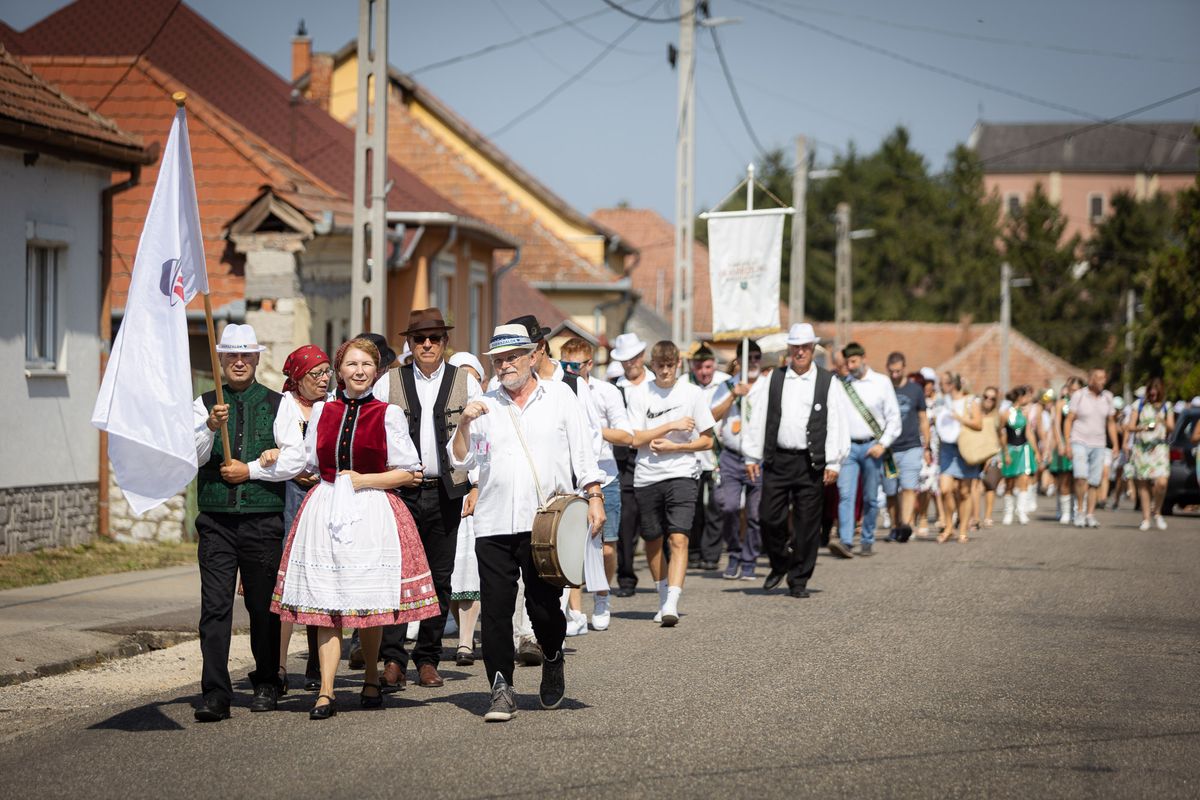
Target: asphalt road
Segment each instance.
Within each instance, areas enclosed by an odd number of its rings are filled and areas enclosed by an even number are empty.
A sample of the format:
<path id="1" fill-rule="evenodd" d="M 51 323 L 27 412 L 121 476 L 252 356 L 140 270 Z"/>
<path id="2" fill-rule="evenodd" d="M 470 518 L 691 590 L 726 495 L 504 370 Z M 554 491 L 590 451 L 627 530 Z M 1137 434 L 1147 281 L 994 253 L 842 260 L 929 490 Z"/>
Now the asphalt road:
<path id="1" fill-rule="evenodd" d="M 331 797 L 684 796 L 775 797 L 1196 797 L 1200 792 L 1200 520 L 1175 517 L 1168 532 L 1139 533 L 1133 512 L 1102 513 L 1100 531 L 1061 528 L 1045 518 L 1026 528 L 995 528 L 966 543 L 879 545 L 877 557 L 843 562 L 822 555 L 808 600 L 762 595 L 761 586 L 692 573 L 684 590 L 679 627 L 664 630 L 649 622 L 655 606 L 651 591 L 617 603 L 611 630 L 568 640 L 568 700 L 555 712 L 536 708 L 537 668 L 517 669 L 520 714 L 510 723 L 491 726 L 480 721 L 488 700 L 481 666 L 445 668 L 446 687 L 393 694 L 382 712 L 356 709 L 360 673 L 343 672 L 338 692 L 342 715 L 321 723 L 306 719 L 313 695 L 294 690 L 275 714 L 250 714 L 246 691 L 230 721 L 202 726 L 192 722 L 199 667 L 194 642 L 102 668 L 0 689 L 0 767 L 7 796 Z"/>

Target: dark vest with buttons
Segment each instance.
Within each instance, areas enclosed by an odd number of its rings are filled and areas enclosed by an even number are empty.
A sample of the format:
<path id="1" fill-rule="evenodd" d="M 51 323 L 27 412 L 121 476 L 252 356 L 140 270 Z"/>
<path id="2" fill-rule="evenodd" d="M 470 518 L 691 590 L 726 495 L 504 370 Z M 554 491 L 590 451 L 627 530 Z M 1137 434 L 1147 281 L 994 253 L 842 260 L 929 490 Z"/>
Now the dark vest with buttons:
<path id="1" fill-rule="evenodd" d="M 832 378 L 832 373 L 816 365 L 817 372 L 813 398 L 813 408 L 809 416 L 807 427 L 808 455 L 814 470 L 823 471 L 826 464 L 825 446 L 827 429 L 828 396 Z M 786 372 L 791 367 L 781 367 L 773 371 L 770 377 L 763 455 L 763 462 L 769 464 L 774 458 L 778 444 L 778 434 L 781 417 L 783 388 Z"/>
<path id="2" fill-rule="evenodd" d="M 446 445 L 456 432 L 467 398 L 467 373 L 446 362 L 433 409 L 423 409 L 416 389 L 413 365 L 402 366 L 398 371 L 398 380 L 393 379 L 389 394 L 389 402 L 398 405 L 404 410 L 408 424 L 409 434 L 417 450 L 421 452 L 421 418 L 423 413 L 432 413 L 440 479 L 449 498 L 460 498 L 469 493 L 471 486 L 468 474 L 465 470 L 451 470 Z"/>
<path id="3" fill-rule="evenodd" d="M 212 513 L 283 513 L 285 483 L 250 480 L 236 485 L 227 483 L 221 478 L 220 470 L 223 460 L 222 429 L 217 429 L 210 457 L 198 470 L 198 511 Z M 277 447 L 273 426 L 283 396 L 254 381 L 250 386 L 238 393 L 225 385 L 223 398 L 229 406 L 228 426 L 231 455 L 234 459 L 247 463 L 255 461 L 263 451 Z M 217 400 L 214 390 L 201 395 L 204 406 L 211 411 Z"/>

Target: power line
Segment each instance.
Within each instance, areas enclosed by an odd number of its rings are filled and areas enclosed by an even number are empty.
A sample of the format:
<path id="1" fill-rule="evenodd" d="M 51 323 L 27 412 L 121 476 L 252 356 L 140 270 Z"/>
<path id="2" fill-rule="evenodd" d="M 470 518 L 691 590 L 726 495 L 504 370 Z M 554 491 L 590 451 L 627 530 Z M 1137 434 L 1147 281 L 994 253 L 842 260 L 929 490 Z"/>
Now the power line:
<path id="1" fill-rule="evenodd" d="M 624 15 L 639 21 L 649 23 L 676 23 L 682 20 L 685 15 L 680 15 L 668 18 L 656 18 L 640 14 L 629 10 L 613 0 L 601 0 L 608 6 Z M 656 3 L 652 11 L 661 3 Z"/>
<path id="2" fill-rule="evenodd" d="M 549 0 L 538 0 L 539 4 L 556 17 L 586 39 L 605 47 L 609 43 L 576 24 L 575 20 L 569 20 L 562 15 Z M 658 51 L 639 50 L 617 47 L 614 52 L 643 57 L 660 55 Z"/>
<path id="3" fill-rule="evenodd" d="M 1032 104 L 1067 113 L 1097 122 L 1105 122 L 1104 118 L 1064 104 L 1042 99 L 1026 93 L 1001 86 L 910 57 L 887 48 L 862 41 L 787 14 L 753 0 L 741 0 L 746 4 L 780 19 L 845 43 L 951 79 L 963 83 L 1015 98 Z M 1157 138 L 1158 133 L 1138 128 L 1130 128 Z"/>
<path id="4" fill-rule="evenodd" d="M 735 84 L 715 27 L 707 27 L 711 35 L 722 70 L 733 100 L 747 134 L 761 156 L 765 156 L 766 152 L 755 132 L 748 117 Z"/>
<path id="5" fill-rule="evenodd" d="M 102 98 L 91 107 L 98 112 L 100 108 L 110 97 L 117 87 L 123 83 L 139 60 L 144 56 L 153 45 L 182 3 L 182 0 L 177 0 L 150 39 L 129 65 L 118 80 L 112 84 Z"/>
<path id="6" fill-rule="evenodd" d="M 408 71 L 408 74 L 414 76 L 420 73 L 449 66 L 516 45 L 548 34 L 587 20 L 609 13 L 610 9 L 603 9 L 571 19 L 562 23 L 536 30 L 509 40 L 490 45 L 467 53 L 430 63 Z"/>
<path id="7" fill-rule="evenodd" d="M 559 84 L 542 98 L 488 135 L 492 138 L 496 138 L 505 133 L 525 119 L 535 113 L 576 82 L 608 56 L 617 45 L 631 34 L 642 24 L 642 20 L 637 20 L 608 45 L 605 49 L 586 64 L 578 71 Z M 664 0 L 657 0 L 651 10 L 658 8 Z"/>
<path id="8" fill-rule="evenodd" d="M 1082 126 L 1028 145 L 983 159 L 980 163 L 987 164 L 1002 160 L 1090 131 L 1118 123 L 1124 120 L 1141 114 L 1153 109 L 1196 94 L 1200 94 L 1200 85 L 1117 116 L 1089 125 Z"/>

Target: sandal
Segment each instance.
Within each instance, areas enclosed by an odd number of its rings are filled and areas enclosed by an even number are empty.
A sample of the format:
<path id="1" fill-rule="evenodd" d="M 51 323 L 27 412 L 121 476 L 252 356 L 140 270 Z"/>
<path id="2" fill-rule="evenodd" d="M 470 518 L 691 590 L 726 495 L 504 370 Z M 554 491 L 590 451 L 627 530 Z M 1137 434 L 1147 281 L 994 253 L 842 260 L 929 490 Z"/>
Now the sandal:
<path id="1" fill-rule="evenodd" d="M 939 544 L 947 542 L 950 538 L 953 532 L 947 529 L 937 536 L 936 541 Z"/>
<path id="2" fill-rule="evenodd" d="M 363 687 L 360 693 L 360 704 L 363 709 L 377 709 L 382 707 L 383 700 L 380 683 L 369 683 L 364 681 Z M 374 688 L 377 693 L 373 696 L 368 696 L 365 691 L 369 688 Z"/>
<path id="3" fill-rule="evenodd" d="M 969 539 L 967 534 L 960 534 L 958 537 L 958 543 L 968 543 Z"/>
<path id="4" fill-rule="evenodd" d="M 327 698 L 329 703 L 322 705 L 316 705 L 310 710 L 309 715 L 310 720 L 320 720 L 327 719 L 336 715 L 337 711 L 334 696 L 323 694 L 318 694 L 318 703 L 321 698 Z"/>

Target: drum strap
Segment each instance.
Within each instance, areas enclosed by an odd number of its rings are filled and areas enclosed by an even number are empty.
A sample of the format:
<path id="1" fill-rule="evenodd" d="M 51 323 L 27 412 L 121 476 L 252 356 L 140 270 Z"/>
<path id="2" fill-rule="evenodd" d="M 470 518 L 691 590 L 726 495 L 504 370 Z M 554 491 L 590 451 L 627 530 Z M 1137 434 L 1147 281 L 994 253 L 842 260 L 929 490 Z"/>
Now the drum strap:
<path id="1" fill-rule="evenodd" d="M 536 468 L 522 430 L 513 405 L 509 404 L 508 408 L 510 419 L 528 461 L 534 481 L 539 506 L 539 510 L 544 509 L 546 505 L 546 501 L 542 493 Z"/>

